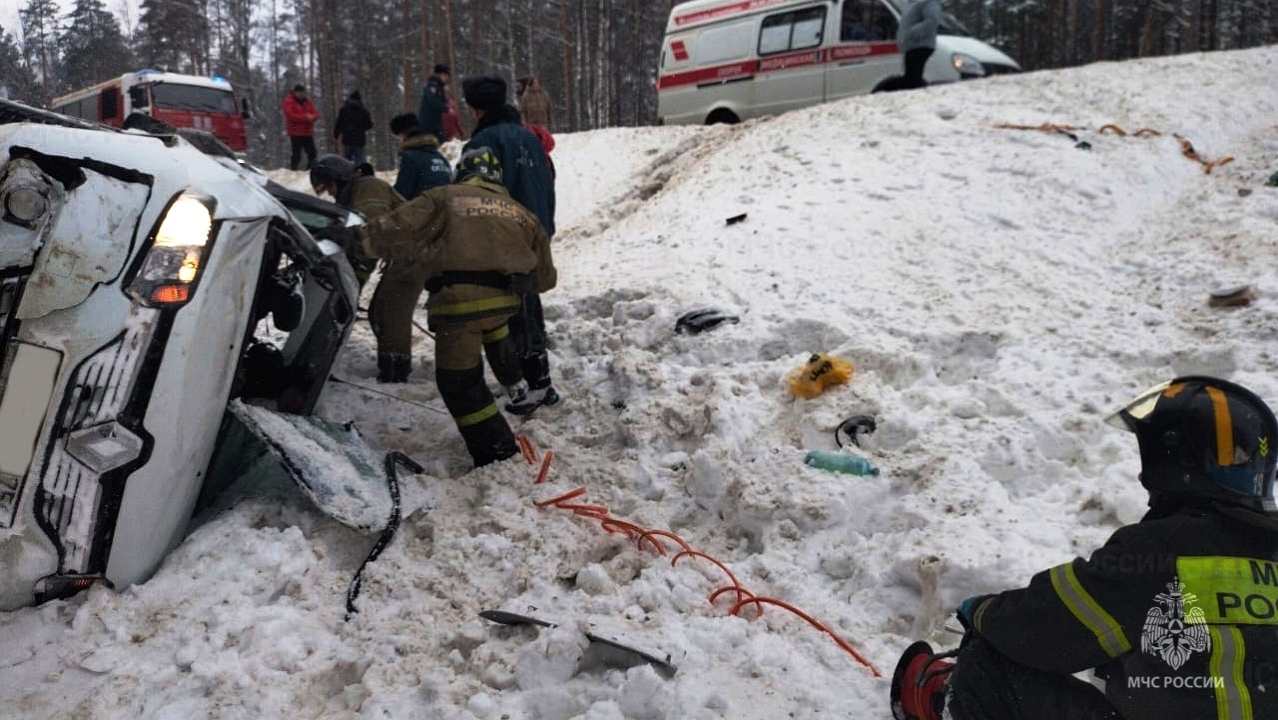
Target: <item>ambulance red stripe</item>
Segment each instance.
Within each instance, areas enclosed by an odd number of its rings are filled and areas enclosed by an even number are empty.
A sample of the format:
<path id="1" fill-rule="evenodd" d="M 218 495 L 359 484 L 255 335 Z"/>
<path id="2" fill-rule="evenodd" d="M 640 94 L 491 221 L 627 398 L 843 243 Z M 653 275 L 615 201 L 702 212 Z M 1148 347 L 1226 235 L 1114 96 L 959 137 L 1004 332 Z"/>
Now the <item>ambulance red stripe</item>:
<path id="1" fill-rule="evenodd" d="M 761 60 L 754 60 L 704 68 L 661 76 L 658 81 L 659 90 L 726 80 L 820 64 L 834 63 L 898 53 L 898 48 L 895 42 L 880 42 L 838 46 L 832 48 L 768 57 Z"/>

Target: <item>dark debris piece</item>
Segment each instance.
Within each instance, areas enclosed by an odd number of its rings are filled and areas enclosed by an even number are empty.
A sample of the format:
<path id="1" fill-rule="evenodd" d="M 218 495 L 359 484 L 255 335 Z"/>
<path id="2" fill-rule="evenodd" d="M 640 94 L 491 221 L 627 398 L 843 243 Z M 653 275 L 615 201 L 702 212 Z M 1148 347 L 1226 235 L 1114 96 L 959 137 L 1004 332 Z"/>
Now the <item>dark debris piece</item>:
<path id="1" fill-rule="evenodd" d="M 715 328 L 725 323 L 736 324 L 740 322 L 739 317 L 726 314 L 719 310 L 711 308 L 706 308 L 687 313 L 679 318 L 676 324 L 675 333 L 680 334 L 696 335 Z"/>

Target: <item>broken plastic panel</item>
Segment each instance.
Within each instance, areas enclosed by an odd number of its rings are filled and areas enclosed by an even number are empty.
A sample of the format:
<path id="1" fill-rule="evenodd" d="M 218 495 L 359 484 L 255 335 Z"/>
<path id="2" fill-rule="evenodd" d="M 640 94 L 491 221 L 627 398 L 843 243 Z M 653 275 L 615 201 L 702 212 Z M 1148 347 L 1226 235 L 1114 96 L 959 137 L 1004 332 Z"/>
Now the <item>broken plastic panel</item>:
<path id="1" fill-rule="evenodd" d="M 228 419 L 239 424 L 254 438 L 262 443 L 278 461 L 278 466 L 322 512 L 347 526 L 362 532 L 374 532 L 385 529 L 393 502 L 383 469 L 383 454 L 372 449 L 352 425 L 329 422 L 319 418 L 281 413 L 266 408 L 237 401 L 231 404 Z M 252 449 L 238 449 L 239 454 L 252 455 Z"/>
<path id="2" fill-rule="evenodd" d="M 604 667 L 626 669 L 646 664 L 651 665 L 659 674 L 668 679 L 677 674 L 677 667 L 672 664 L 668 654 L 664 660 L 652 654 L 595 634 L 588 632 L 584 635 L 589 643 L 589 647 L 578 663 L 583 668 Z M 503 611 L 489 610 L 480 613 L 480 617 L 495 623 L 513 627 L 528 626 L 544 628 L 553 628 L 558 626 L 548 621 L 525 615 Z"/>

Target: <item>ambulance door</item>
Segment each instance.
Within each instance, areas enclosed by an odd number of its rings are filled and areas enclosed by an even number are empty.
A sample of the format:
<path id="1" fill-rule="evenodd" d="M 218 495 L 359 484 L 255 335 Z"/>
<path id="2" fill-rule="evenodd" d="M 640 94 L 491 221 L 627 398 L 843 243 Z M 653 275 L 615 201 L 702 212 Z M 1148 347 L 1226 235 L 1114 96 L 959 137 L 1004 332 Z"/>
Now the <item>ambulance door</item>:
<path id="1" fill-rule="evenodd" d="M 825 66 L 826 78 L 826 96 L 828 100 L 871 93 L 884 80 L 903 73 L 903 62 L 896 43 L 898 24 L 896 15 L 884 0 L 843 0 L 837 24 L 830 32 L 838 34 L 830 50 L 830 62 Z"/>
<path id="2" fill-rule="evenodd" d="M 755 109 L 759 115 L 775 114 L 820 103 L 824 98 L 824 70 L 822 59 L 828 6 L 821 4 L 767 15 L 761 21 L 758 42 L 759 67 L 755 80 Z"/>

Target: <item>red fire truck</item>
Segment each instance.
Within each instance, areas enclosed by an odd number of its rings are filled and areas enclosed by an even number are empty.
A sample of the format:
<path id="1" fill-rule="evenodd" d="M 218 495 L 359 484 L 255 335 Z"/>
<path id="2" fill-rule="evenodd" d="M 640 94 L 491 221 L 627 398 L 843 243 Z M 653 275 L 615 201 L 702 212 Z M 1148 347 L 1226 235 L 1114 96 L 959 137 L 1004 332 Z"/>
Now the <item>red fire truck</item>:
<path id="1" fill-rule="evenodd" d="M 57 112 L 120 128 L 131 113 L 142 113 L 176 128 L 192 128 L 210 132 L 236 152 L 244 152 L 248 149 L 245 121 L 248 108 L 237 103 L 231 84 L 223 78 L 194 76 L 151 70 L 141 70 L 56 98 L 52 103 L 52 109 Z"/>

